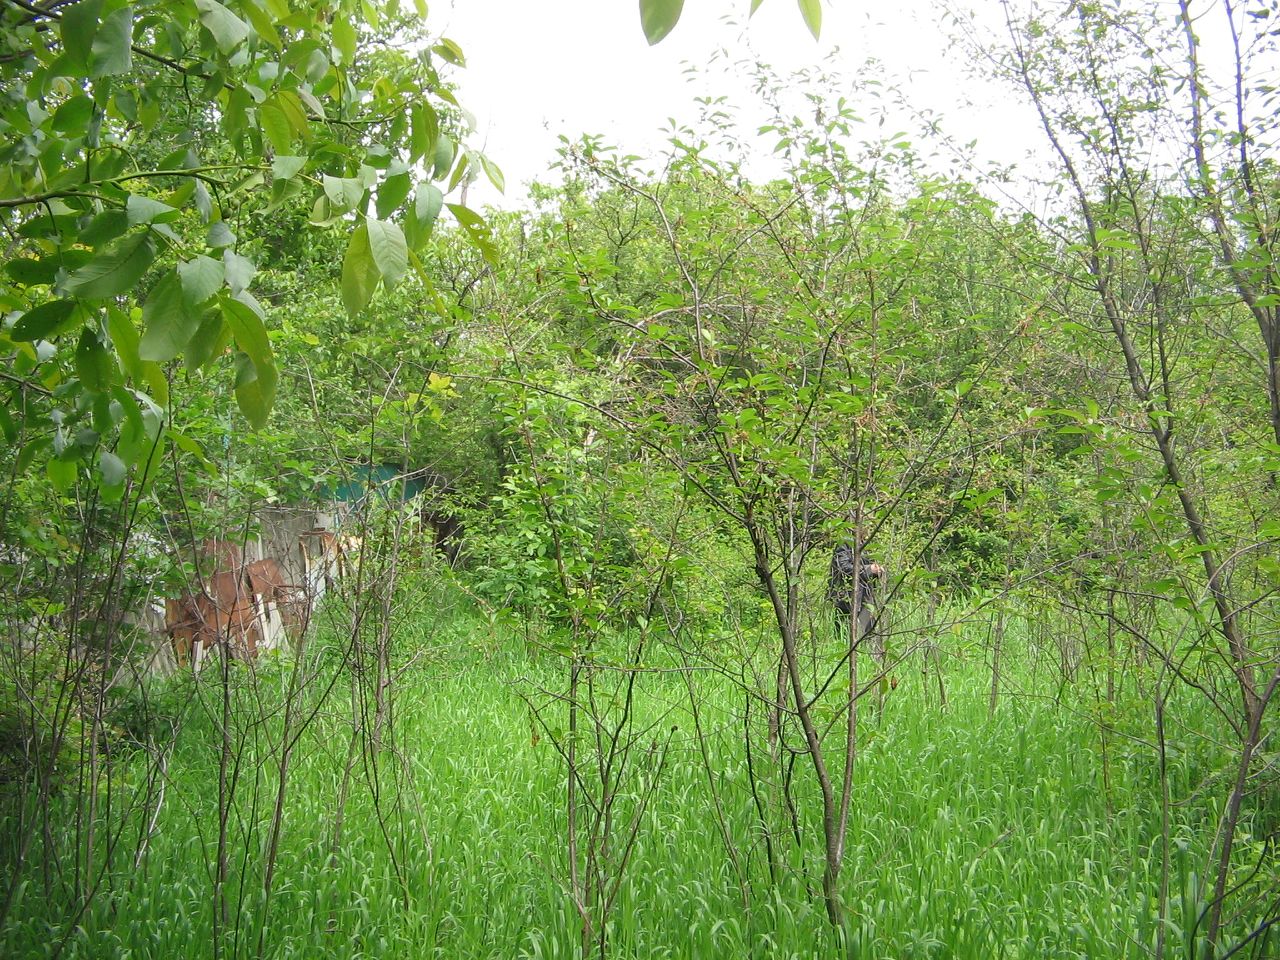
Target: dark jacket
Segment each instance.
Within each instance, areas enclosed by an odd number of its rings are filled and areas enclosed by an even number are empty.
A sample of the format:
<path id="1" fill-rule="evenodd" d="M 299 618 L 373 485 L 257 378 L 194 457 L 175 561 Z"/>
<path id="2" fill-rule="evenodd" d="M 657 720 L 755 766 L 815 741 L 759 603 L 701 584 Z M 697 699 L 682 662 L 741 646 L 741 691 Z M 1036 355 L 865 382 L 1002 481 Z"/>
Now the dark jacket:
<path id="1" fill-rule="evenodd" d="M 864 553 L 860 559 L 857 581 L 857 604 L 852 603 L 855 577 L 855 551 L 851 544 L 839 544 L 833 552 L 830 566 L 827 599 L 833 603 L 838 613 L 845 615 L 860 611 L 876 602 L 876 591 L 885 574 L 884 568 Z"/>

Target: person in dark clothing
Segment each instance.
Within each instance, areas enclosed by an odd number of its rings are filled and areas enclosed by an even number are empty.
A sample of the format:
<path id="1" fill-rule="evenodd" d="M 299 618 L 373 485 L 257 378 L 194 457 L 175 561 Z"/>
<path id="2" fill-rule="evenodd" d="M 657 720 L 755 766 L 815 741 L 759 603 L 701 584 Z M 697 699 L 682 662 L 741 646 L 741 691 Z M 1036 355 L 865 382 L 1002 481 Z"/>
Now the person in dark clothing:
<path id="1" fill-rule="evenodd" d="M 850 616 L 857 616 L 858 637 L 867 635 L 874 623 L 877 590 L 886 577 L 885 568 L 863 552 L 855 568 L 856 553 L 852 544 L 845 543 L 837 546 L 833 552 L 830 566 L 827 596 L 834 606 L 837 629 L 848 631 Z"/>

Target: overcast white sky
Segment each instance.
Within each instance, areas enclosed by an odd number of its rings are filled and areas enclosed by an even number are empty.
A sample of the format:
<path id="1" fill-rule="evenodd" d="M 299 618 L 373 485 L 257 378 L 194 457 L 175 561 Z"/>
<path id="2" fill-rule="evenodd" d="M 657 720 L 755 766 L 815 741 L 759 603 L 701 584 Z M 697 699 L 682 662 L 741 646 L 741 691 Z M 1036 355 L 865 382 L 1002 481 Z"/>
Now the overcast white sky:
<path id="1" fill-rule="evenodd" d="M 694 96 L 724 95 L 748 112 L 754 100 L 747 77 L 704 73 L 690 82 L 687 65 L 706 66 L 718 47 L 766 61 L 782 73 L 812 64 L 838 47 L 840 73 L 857 76 L 872 55 L 883 64 L 881 80 L 898 85 L 915 106 L 938 112 L 961 141 L 979 138 L 985 160 L 1013 164 L 1039 146 L 1034 121 L 1007 91 L 975 82 L 947 52 L 950 44 L 936 4 L 923 0 L 836 0 L 824 3 L 823 39 L 816 43 L 801 19 L 794 0 L 767 0 L 748 22 L 749 0 L 686 0 L 684 14 L 674 32 L 655 48 L 647 45 L 640 26 L 637 0 L 454 0 L 432 4 L 432 25 L 463 46 L 468 68 L 459 74 L 462 101 L 478 119 L 475 141 L 506 172 L 506 197 L 473 186 L 469 203 L 521 206 L 529 180 L 556 181 L 548 166 L 554 162 L 558 134 L 598 133 L 627 153 L 658 156 L 662 150 L 670 118 L 691 123 L 697 116 Z M 908 118 L 896 115 L 888 125 L 907 130 Z M 769 156 L 773 141 L 760 140 L 760 156 Z M 999 4 L 984 5 L 998 18 Z M 754 122 L 743 133 L 754 139 Z"/>

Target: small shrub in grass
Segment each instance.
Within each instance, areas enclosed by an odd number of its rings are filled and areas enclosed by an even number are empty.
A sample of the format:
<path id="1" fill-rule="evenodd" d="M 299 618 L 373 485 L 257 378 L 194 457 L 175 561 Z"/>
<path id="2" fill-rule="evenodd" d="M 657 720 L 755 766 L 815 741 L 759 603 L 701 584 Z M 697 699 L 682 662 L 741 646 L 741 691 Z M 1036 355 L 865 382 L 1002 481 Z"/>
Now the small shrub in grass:
<path id="1" fill-rule="evenodd" d="M 181 727 L 183 719 L 193 702 L 196 675 L 187 669 L 169 677 L 148 677 L 123 689 L 113 700 L 107 717 L 111 725 L 119 730 L 127 742 L 140 745 L 152 742 L 164 744 L 173 739 Z"/>
<path id="2" fill-rule="evenodd" d="M 45 779 L 51 787 L 75 774 L 89 731 L 76 702 L 76 684 L 66 679 L 64 658 L 50 645 L 36 650 L 9 649 L 0 661 L 0 790 L 12 790 L 23 784 L 33 784 Z"/>

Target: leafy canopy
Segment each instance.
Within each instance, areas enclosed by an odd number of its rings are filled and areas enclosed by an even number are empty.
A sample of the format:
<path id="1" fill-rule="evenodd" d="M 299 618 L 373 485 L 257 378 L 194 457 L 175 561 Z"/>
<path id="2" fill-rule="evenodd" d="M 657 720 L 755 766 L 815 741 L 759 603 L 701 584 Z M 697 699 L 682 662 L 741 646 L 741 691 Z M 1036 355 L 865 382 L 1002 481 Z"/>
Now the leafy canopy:
<path id="1" fill-rule="evenodd" d="M 379 288 L 391 288 L 412 268 L 450 192 L 478 173 L 502 182 L 496 166 L 459 143 L 464 115 L 441 71 L 466 62 L 456 42 L 426 34 L 421 0 L 413 16 L 395 0 L 177 0 L 82 0 L 54 5 L 8 0 L 0 8 L 0 224 L 7 234 L 10 256 L 0 280 L 0 352 L 4 353 L 2 430 L 22 469 L 43 458 L 54 486 L 68 490 L 82 464 L 97 462 L 105 486 L 118 494 L 130 470 L 152 460 L 164 437 L 172 364 L 180 359 L 190 375 L 218 365 L 229 354 L 238 408 L 256 428 L 268 422 L 278 379 L 267 308 L 255 295 L 245 215 L 309 204 L 312 225 L 339 227 L 350 234 L 342 269 L 343 302 L 351 315 L 364 311 Z M 447 207 L 478 245 L 488 243 L 485 221 L 458 202 Z"/>

